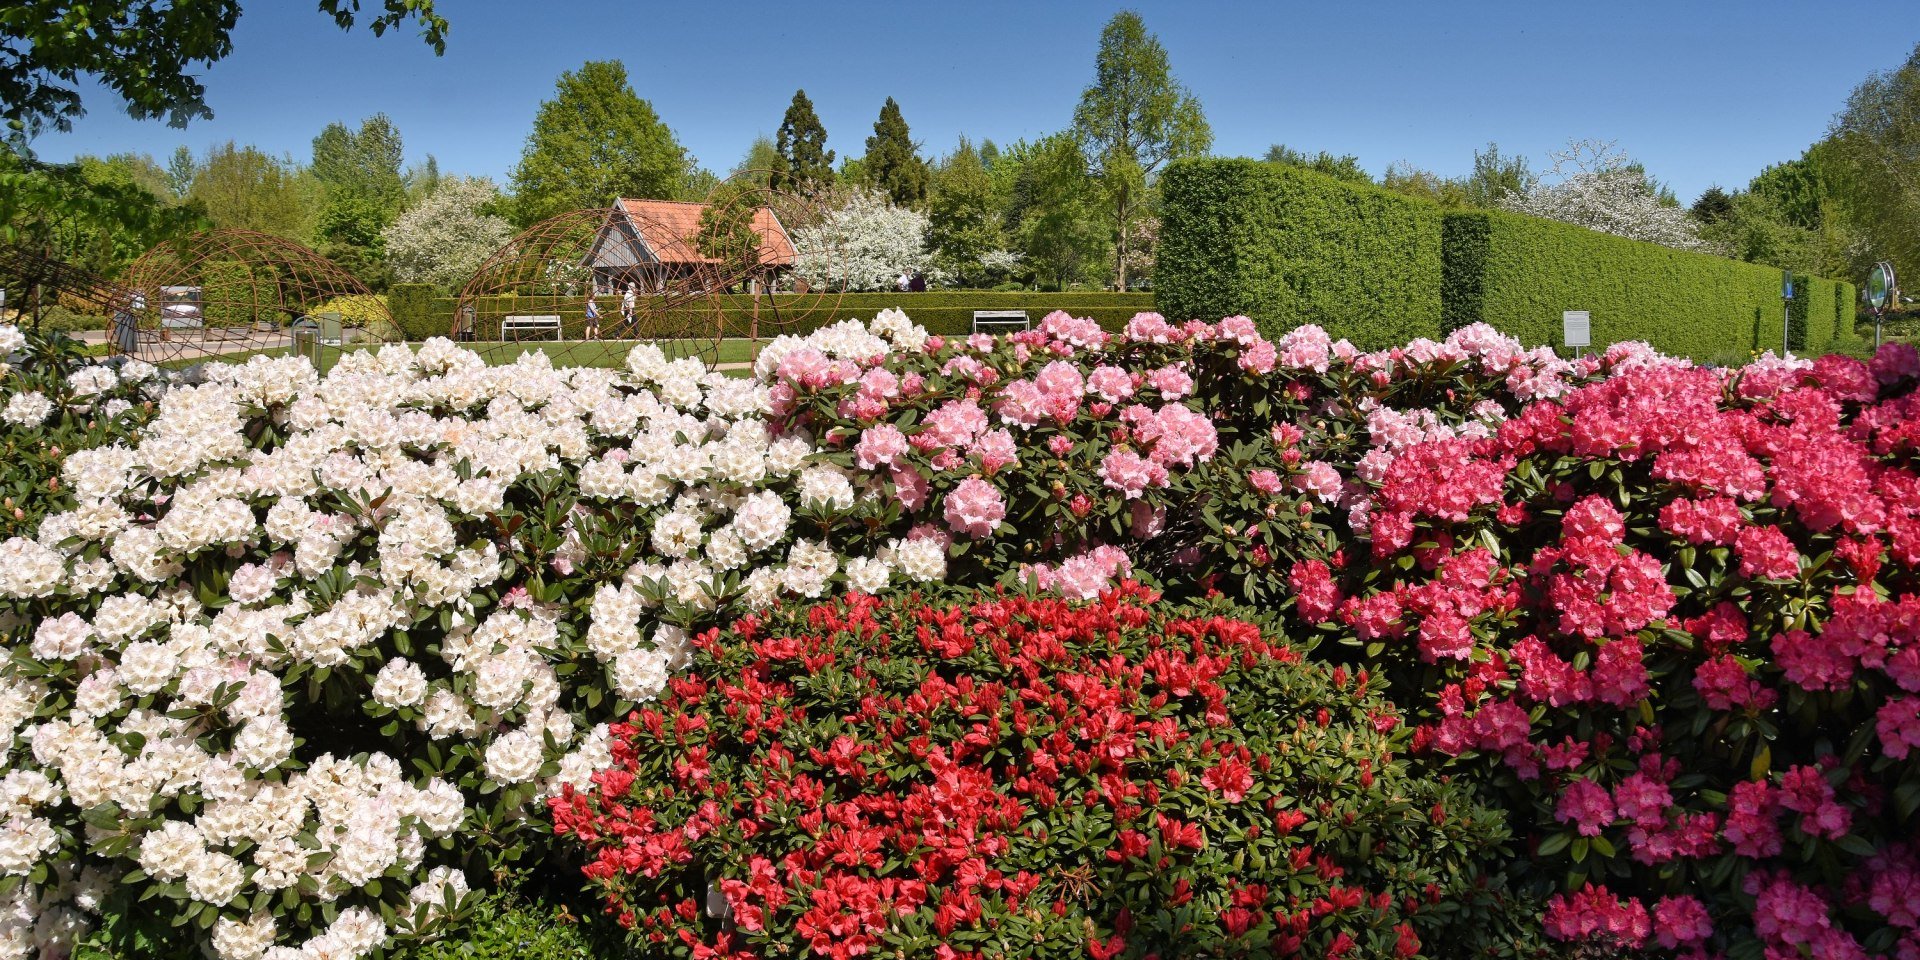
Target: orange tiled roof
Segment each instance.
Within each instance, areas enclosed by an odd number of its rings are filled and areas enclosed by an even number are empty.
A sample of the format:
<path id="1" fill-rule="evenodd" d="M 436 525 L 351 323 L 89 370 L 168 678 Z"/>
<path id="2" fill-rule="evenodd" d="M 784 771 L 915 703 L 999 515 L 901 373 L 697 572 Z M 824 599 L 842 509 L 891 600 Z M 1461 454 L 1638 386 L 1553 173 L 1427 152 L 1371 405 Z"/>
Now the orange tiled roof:
<path id="1" fill-rule="evenodd" d="M 694 202 L 623 198 L 618 200 L 618 208 L 626 213 L 648 246 L 664 263 L 706 263 L 714 261 L 700 255 L 694 245 L 707 204 Z M 753 228 L 762 241 L 759 253 L 760 263 L 777 266 L 791 266 L 795 259 L 795 249 L 784 227 L 770 208 L 761 207 L 754 213 Z"/>

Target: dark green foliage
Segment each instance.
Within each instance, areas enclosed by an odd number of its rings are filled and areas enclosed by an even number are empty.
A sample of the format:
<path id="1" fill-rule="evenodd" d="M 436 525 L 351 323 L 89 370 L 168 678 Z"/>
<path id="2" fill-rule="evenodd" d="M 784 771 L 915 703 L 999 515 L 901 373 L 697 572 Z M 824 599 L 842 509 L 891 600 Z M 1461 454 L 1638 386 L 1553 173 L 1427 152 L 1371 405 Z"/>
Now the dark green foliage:
<path id="1" fill-rule="evenodd" d="M 1708 226 L 1722 222 L 1734 214 L 1734 204 L 1731 195 L 1715 184 L 1700 195 L 1690 209 L 1695 219 L 1703 225 Z"/>
<path id="2" fill-rule="evenodd" d="M 1856 325 L 1856 311 L 1859 300 L 1858 288 L 1854 284 L 1844 281 L 1834 281 L 1835 315 L 1835 330 L 1834 343 L 1836 351 L 1853 352 L 1871 349 L 1871 343 L 1863 342 Z"/>
<path id="3" fill-rule="evenodd" d="M 388 290 L 388 307 L 394 321 L 407 340 L 420 341 L 435 336 L 446 336 L 451 328 L 449 319 L 438 316 L 434 310 L 434 301 L 438 292 L 432 284 L 393 284 Z"/>
<path id="4" fill-rule="evenodd" d="M 407 199 L 406 179 L 402 172 L 403 142 L 398 129 L 384 113 L 366 119 L 356 133 L 339 122 L 329 124 L 313 142 L 312 176 L 321 184 L 322 201 L 314 232 L 326 255 L 375 290 L 384 290 L 392 278 L 386 263 L 382 233 L 400 212 Z"/>
<path id="5" fill-rule="evenodd" d="M 863 163 L 863 173 L 868 182 L 885 193 L 897 205 L 906 206 L 915 205 L 926 199 L 929 187 L 929 169 L 911 138 L 909 128 L 896 101 L 888 97 L 874 126 L 874 135 L 866 139 L 866 152 Z"/>
<path id="6" fill-rule="evenodd" d="M 1644 340 L 1663 352 L 1706 361 L 1744 361 L 1754 350 L 1781 349 L 1784 322 L 1780 269 L 1666 247 L 1502 211 L 1443 211 L 1430 204 L 1335 180 L 1302 168 L 1248 160 L 1208 160 L 1174 163 L 1164 177 L 1165 206 L 1157 297 L 1169 319 L 1209 319 L 1244 312 L 1272 335 L 1303 323 L 1315 323 L 1364 347 L 1382 347 L 1484 321 L 1530 345 L 1563 345 L 1562 311 L 1589 310 L 1594 347 L 1624 340 Z M 1792 323 L 1791 349 L 1799 354 L 1851 348 L 1851 307 L 1827 306 L 1854 297 L 1852 285 L 1801 275 Z"/>
<path id="7" fill-rule="evenodd" d="M 1562 345 L 1561 313 L 1566 310 L 1589 310 L 1594 348 L 1625 340 L 1645 340 L 1663 352 L 1709 361 L 1744 360 L 1753 349 L 1779 348 L 1782 311 L 1780 270 L 1633 240 L 1556 222 L 1495 211 L 1446 213 L 1443 303 L 1446 329 L 1484 321 L 1526 343 Z"/>
<path id="8" fill-rule="evenodd" d="M 30 137 L 49 126 L 64 131 L 84 112 L 76 80 L 83 75 L 114 91 L 135 119 L 167 118 L 174 127 L 211 115 L 197 74 L 232 51 L 231 33 L 242 11 L 238 0 L 162 3 L 151 0 L 9 0 L 0 11 L 0 119 L 5 119 L 10 138 Z M 434 13 L 432 0 L 384 0 L 368 4 L 371 30 L 377 35 L 410 20 L 418 20 L 426 43 L 443 53 L 448 22 Z M 362 14 L 362 0 L 320 0 L 319 8 L 345 30 Z"/>
<path id="9" fill-rule="evenodd" d="M 780 162 L 773 172 L 771 185 L 776 189 L 806 193 L 832 182 L 834 151 L 825 149 L 826 132 L 804 90 L 797 90 L 777 132 L 775 146 Z"/>
<path id="10" fill-rule="evenodd" d="M 1441 212 L 1430 204 L 1371 187 L 1341 182 L 1306 169 L 1245 159 L 1189 159 L 1170 164 L 1161 181 L 1164 204 L 1156 285 L 1161 311 L 1174 321 L 1247 314 L 1271 337 L 1303 323 L 1315 323 L 1364 347 L 1385 347 L 1441 331 Z"/>

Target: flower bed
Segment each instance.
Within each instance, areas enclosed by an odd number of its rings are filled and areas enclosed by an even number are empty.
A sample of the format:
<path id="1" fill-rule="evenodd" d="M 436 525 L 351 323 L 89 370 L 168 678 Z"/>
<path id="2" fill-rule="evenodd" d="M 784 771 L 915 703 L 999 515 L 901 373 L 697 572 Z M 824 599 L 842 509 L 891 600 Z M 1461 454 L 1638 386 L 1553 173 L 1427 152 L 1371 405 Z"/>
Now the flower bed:
<path id="1" fill-rule="evenodd" d="M 612 729 L 614 766 L 551 800 L 556 833 L 580 839 L 592 857 L 584 871 L 647 950 L 681 956 L 759 957 L 805 948 L 813 956 L 1037 957 L 1194 956 L 1409 956 L 1480 932 L 1454 928 L 1464 914 L 1431 907 L 1475 898 L 1480 869 L 1503 840 L 1498 818 L 1474 807 L 1466 789 L 1411 777 L 1397 754 L 1405 733 L 1365 676 L 1311 664 L 1252 624 L 1202 609 L 1172 609 L 1146 589 L 1124 582 L 1093 603 L 980 594 L 867 596 L 781 610 L 699 636 L 688 676 Z"/>
<path id="2" fill-rule="evenodd" d="M 1215 595 L 1297 615 L 1302 651 L 1364 669 L 1420 725 L 1418 763 L 1480 786 L 1531 849 L 1485 873 L 1491 891 L 1511 866 L 1537 895 L 1566 894 L 1545 916 L 1548 933 L 1679 949 L 1911 951 L 1911 920 L 1896 908 L 1912 875 L 1914 689 L 1908 682 L 1914 551 L 1912 349 L 1890 348 L 1871 368 L 1833 358 L 1707 372 L 1629 344 L 1571 363 L 1479 327 L 1368 354 L 1305 327 L 1269 342 L 1242 319 L 1174 325 L 1144 313 L 1116 335 L 1061 313 L 1014 337 L 944 341 L 891 313 L 772 343 L 747 381 L 637 347 L 626 370 L 553 370 L 541 354 L 495 369 L 446 341 L 348 355 L 324 379 L 298 358 L 209 366 L 206 383 L 165 383 L 31 362 L 0 379 L 7 442 L 24 451 L 64 429 L 0 553 L 0 616 L 12 655 L 0 672 L 5 738 L 1 945 L 59 955 L 86 935 L 115 949 L 206 942 L 224 960 L 361 955 L 384 944 L 457 929 L 481 894 L 466 887 L 545 850 L 534 801 L 590 788 L 624 742 L 608 723 L 670 692 L 669 679 L 702 656 L 689 636 L 781 602 L 926 589 L 941 581 L 1090 600 L 1131 577 L 1181 600 Z M 1490 930 L 1517 917 L 1541 929 L 1525 900 L 1445 904 Z"/>

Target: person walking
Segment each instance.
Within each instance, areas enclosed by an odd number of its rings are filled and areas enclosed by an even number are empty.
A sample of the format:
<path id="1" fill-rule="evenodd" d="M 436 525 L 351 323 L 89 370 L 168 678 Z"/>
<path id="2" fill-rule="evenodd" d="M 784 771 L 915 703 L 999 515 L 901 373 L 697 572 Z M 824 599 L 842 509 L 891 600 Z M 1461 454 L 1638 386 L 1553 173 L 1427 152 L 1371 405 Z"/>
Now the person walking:
<path id="1" fill-rule="evenodd" d="M 622 296 L 621 305 L 622 322 L 623 330 L 631 331 L 634 327 L 636 306 L 637 291 L 635 283 L 630 280 L 626 285 Z"/>
<path id="2" fill-rule="evenodd" d="M 585 339 L 596 340 L 600 338 L 599 312 L 593 291 L 588 292 L 585 303 Z"/>

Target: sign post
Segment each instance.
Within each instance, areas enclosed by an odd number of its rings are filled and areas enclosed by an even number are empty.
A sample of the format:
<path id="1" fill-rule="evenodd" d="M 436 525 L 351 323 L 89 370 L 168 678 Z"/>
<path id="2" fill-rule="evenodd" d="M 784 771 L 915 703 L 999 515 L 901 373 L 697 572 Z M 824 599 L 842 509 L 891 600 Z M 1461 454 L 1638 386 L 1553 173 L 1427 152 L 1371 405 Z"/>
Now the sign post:
<path id="1" fill-rule="evenodd" d="M 1584 310 L 1574 311 L 1563 311 L 1563 343 L 1566 347 L 1575 348 L 1576 357 L 1580 356 L 1580 348 L 1590 347 L 1590 312 Z"/>
<path id="2" fill-rule="evenodd" d="M 1791 302 L 1794 295 L 1793 273 L 1789 270 L 1783 270 L 1781 295 L 1783 300 L 1783 347 L 1781 355 L 1783 359 L 1789 357 L 1790 345 L 1790 330 Z"/>

